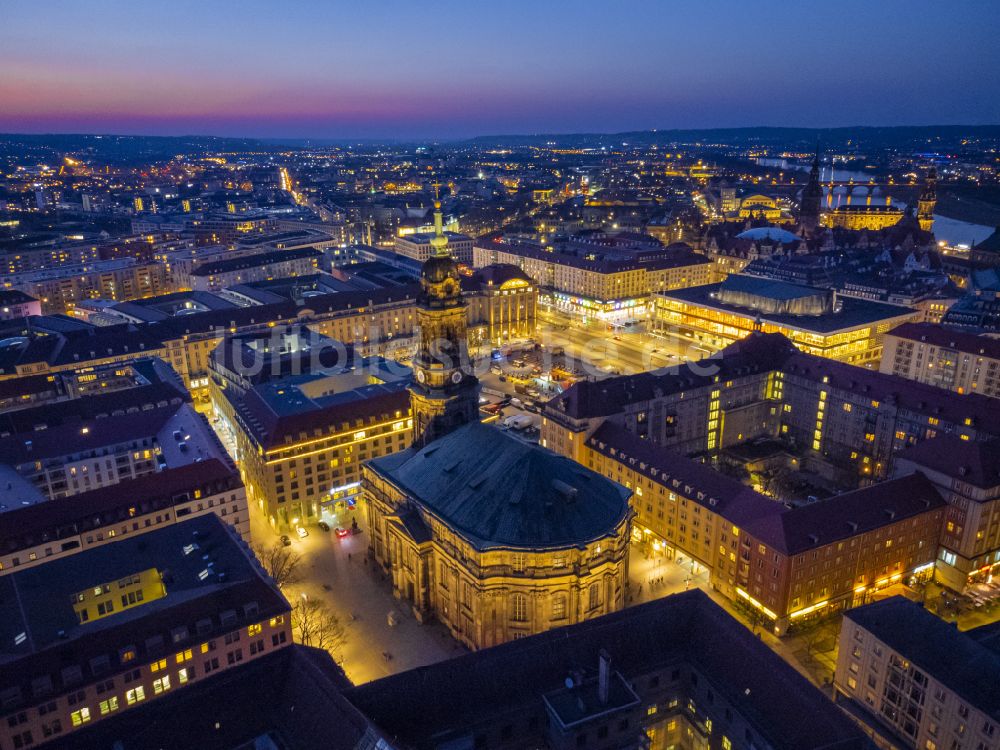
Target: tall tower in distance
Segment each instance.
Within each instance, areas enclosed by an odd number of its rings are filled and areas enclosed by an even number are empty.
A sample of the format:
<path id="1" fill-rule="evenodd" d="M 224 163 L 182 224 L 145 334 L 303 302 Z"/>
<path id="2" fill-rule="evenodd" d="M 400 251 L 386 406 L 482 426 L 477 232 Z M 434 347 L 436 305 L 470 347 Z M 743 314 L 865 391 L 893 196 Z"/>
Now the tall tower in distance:
<path id="1" fill-rule="evenodd" d="M 924 231 L 931 232 L 934 221 L 934 210 L 936 206 L 937 198 L 936 188 L 937 176 L 935 167 L 931 166 L 926 174 L 922 190 L 918 198 L 917 211 L 917 217 L 920 227 Z"/>
<path id="2" fill-rule="evenodd" d="M 461 294 L 461 282 L 457 267 L 448 250 L 448 241 L 443 229 L 439 184 L 435 184 L 434 218 L 436 235 L 431 239 L 432 253 L 422 266 L 420 283 L 421 287 L 417 300 L 417 319 L 420 331 L 417 351 L 413 359 L 414 381 L 410 386 L 411 404 L 414 426 L 414 446 L 421 447 L 460 426 L 478 419 L 478 380 L 473 374 L 468 354 L 466 305 Z"/>
<path id="3" fill-rule="evenodd" d="M 800 206 L 798 221 L 800 227 L 807 232 L 812 232 L 819 226 L 822 198 L 823 193 L 820 181 L 819 149 L 818 148 L 809 174 L 809 180 L 803 191 Z"/>

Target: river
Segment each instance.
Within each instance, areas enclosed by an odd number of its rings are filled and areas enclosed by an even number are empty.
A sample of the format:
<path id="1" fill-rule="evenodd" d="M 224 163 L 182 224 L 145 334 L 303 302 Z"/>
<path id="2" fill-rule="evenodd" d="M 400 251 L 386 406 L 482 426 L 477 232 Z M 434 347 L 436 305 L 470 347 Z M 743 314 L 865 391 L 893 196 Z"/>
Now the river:
<path id="1" fill-rule="evenodd" d="M 970 246 L 980 243 L 994 232 L 994 227 L 967 222 L 935 214 L 933 230 L 935 237 L 951 245 L 965 244 Z M 866 200 L 868 191 L 864 186 L 872 176 L 863 172 L 832 168 L 832 178 L 835 183 L 853 179 L 860 185 L 855 189 L 853 200 Z M 808 171 L 809 166 L 774 158 L 759 158 L 755 162 L 761 166 L 775 167 L 784 171 Z M 846 199 L 847 187 L 836 187 L 831 205 L 836 206 Z M 872 195 L 872 203 L 883 204 L 885 194 L 881 188 L 875 188 Z M 831 167 L 826 165 L 821 167 L 821 182 L 831 180 Z M 892 200 L 892 204 L 904 209 L 905 202 Z M 824 206 L 828 191 L 824 187 Z"/>

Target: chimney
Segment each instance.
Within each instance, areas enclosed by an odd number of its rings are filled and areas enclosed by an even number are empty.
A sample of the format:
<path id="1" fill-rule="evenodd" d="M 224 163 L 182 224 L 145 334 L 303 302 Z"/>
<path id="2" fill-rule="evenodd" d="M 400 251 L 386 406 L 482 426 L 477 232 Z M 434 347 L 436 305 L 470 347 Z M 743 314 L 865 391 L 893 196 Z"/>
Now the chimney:
<path id="1" fill-rule="evenodd" d="M 601 704 L 607 704 L 609 696 L 610 668 L 610 657 L 606 650 L 602 649 L 599 654 L 598 691 L 598 698 Z"/>

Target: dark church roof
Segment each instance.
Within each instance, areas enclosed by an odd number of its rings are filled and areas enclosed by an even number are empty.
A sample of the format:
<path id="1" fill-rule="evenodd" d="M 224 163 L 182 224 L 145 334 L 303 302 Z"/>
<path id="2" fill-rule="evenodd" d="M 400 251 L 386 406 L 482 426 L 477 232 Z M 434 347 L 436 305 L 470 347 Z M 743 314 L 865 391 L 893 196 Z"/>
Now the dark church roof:
<path id="1" fill-rule="evenodd" d="M 525 443 L 489 425 L 472 422 L 440 438 L 420 450 L 411 449 L 370 461 L 370 466 L 479 549 L 499 547 L 566 547 L 582 545 L 613 533 L 629 512 L 630 491 L 569 459 L 533 444 Z"/>

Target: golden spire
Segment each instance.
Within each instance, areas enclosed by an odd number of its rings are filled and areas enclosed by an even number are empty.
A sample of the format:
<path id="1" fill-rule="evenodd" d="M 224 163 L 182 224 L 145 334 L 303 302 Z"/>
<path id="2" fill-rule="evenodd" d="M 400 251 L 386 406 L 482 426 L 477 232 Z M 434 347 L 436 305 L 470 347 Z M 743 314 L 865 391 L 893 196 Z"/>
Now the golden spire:
<path id="1" fill-rule="evenodd" d="M 448 255 L 447 245 L 448 241 L 443 229 L 443 222 L 440 197 L 439 192 L 441 185 L 438 181 L 432 184 L 435 190 L 434 211 L 434 217 L 435 235 L 430 242 L 434 255 L 443 257 Z"/>

